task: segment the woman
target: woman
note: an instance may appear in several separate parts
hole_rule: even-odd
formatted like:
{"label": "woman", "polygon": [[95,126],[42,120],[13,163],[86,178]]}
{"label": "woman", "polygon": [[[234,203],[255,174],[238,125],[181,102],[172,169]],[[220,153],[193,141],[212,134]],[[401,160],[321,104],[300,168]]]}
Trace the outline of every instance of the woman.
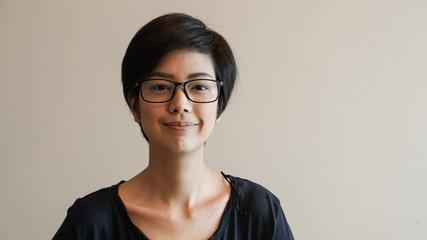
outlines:
{"label": "woman", "polygon": [[142,172],[128,181],[98,191],[78,200],[70,208],[64,222],[53,239],[264,239],[293,239],[291,232],[277,198],[264,188],[250,181],[219,173],[204,164],[204,145],[211,134],[218,119],[226,107],[234,85],[237,69],[232,52],[226,41],[217,33],[209,29],[199,20],[184,14],[169,14],[154,19],[138,31],[130,43],[123,60],[122,75],[124,95],[133,115],[149,145],[149,164]]}

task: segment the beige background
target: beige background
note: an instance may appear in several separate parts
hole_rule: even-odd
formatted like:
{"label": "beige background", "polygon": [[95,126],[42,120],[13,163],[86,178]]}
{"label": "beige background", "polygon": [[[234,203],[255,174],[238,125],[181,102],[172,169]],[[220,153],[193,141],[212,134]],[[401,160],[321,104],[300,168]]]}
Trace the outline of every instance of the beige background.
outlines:
{"label": "beige background", "polygon": [[0,239],[50,239],[62,222],[68,208],[77,198],[98,189],[132,177],[146,166],[147,146],[131,117],[121,93],[120,74],[121,59],[132,36],[146,22],[161,14],[176,11],[182,11],[199,17],[225,36],[235,51],[240,69],[239,85],[230,105],[207,145],[207,162],[216,169],[260,183],[279,196],[296,239],[376,239],[427,239],[427,1],[338,0],[260,1],[229,0],[215,1],[100,1],[28,1],[0,0],[0,101],[0,146],[1,170]]}

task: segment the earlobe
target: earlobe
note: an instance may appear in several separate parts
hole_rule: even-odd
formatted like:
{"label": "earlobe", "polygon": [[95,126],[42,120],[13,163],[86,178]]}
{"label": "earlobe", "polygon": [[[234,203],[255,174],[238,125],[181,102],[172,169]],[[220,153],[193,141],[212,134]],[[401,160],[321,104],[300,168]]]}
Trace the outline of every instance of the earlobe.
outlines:
{"label": "earlobe", "polygon": [[140,124],[141,123],[140,121],[139,106],[136,99],[130,99],[129,102],[130,109],[134,118],[134,121]]}
{"label": "earlobe", "polygon": [[132,111],[132,113],[134,117],[134,121],[140,124],[141,124],[140,120],[139,115],[138,113]]}

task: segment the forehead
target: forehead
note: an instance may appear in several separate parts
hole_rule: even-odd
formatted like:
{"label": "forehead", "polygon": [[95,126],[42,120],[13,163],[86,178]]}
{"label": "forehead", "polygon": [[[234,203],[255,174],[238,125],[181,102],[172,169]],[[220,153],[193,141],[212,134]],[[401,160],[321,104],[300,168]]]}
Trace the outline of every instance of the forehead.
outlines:
{"label": "forehead", "polygon": [[210,55],[191,50],[184,49],[182,50],[174,50],[170,52],[164,57],[161,59],[150,75],[154,75],[153,74],[166,76],[168,78],[188,78],[202,76],[204,75],[212,78],[215,76],[214,65],[212,59]]}

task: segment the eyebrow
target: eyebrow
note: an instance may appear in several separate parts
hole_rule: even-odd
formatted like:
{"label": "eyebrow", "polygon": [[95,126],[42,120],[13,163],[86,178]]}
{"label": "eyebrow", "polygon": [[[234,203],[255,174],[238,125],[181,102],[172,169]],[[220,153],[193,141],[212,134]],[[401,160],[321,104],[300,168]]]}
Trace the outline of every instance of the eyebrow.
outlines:
{"label": "eyebrow", "polygon": [[213,77],[208,74],[203,72],[198,72],[200,73],[193,73],[188,75],[189,80],[190,79],[203,77],[207,77],[211,79],[213,79]]}
{"label": "eyebrow", "polygon": [[159,72],[153,72],[149,74],[148,77],[148,78],[157,77],[165,78],[169,79],[173,79],[174,77],[173,75],[165,73]]}
{"label": "eyebrow", "polygon": [[[160,72],[153,72],[147,76],[149,77],[147,78],[158,77],[169,79],[173,79],[175,78],[174,75],[166,73]],[[203,77],[207,77],[211,79],[213,79],[213,77],[207,73],[201,72],[197,72],[199,73],[192,73],[187,76],[188,79],[191,79]]]}

